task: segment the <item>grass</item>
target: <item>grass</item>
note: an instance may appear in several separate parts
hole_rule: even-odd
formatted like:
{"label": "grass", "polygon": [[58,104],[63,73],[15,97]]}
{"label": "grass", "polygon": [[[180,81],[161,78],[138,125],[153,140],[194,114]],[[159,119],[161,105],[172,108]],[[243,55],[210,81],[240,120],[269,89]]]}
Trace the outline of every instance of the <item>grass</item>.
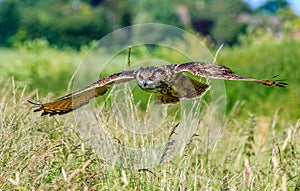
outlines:
{"label": "grass", "polygon": [[15,81],[17,87],[22,88],[27,85],[28,91],[33,91],[39,87],[40,92],[42,96],[46,96],[50,91],[56,95],[66,90],[70,79],[74,71],[81,60],[84,56],[84,54],[79,52],[68,51],[64,51],[64,52],[46,47],[39,47],[36,44],[34,49],[30,47],[22,47],[18,49],[13,49],[9,50],[5,49],[0,49],[0,54],[1,58],[0,64],[1,68],[0,75],[0,81],[3,82],[9,78],[14,77]]}
{"label": "grass", "polygon": [[[47,48],[15,50],[0,50],[2,72],[0,96],[0,190],[58,190],[62,189],[75,190],[229,190],[300,190],[300,142],[298,138],[300,133],[299,104],[299,75],[293,75],[298,68],[298,55],[292,51],[299,52],[299,42],[286,41],[288,42],[255,45],[233,49],[224,49],[218,58],[218,63],[231,67],[238,73],[246,76],[263,78],[282,73],[282,77],[288,78],[289,87],[285,89],[264,87],[256,84],[237,82],[227,82],[228,111],[222,129],[222,134],[211,147],[206,147],[203,130],[209,122],[206,115],[212,108],[203,109],[201,116],[202,125],[190,140],[182,155],[175,156],[173,160],[158,165],[143,169],[124,168],[104,161],[80,135],[78,131],[81,127],[74,119],[73,114],[54,117],[41,117],[32,111],[27,103],[28,99],[34,99],[40,93],[41,98],[46,96],[49,91],[51,99],[56,95],[64,94],[69,80],[82,54],[69,51],[63,52]],[[113,117],[116,111],[105,108],[100,110],[98,105],[96,113],[97,120],[107,121],[107,117],[111,119],[110,126],[115,125],[109,132],[120,145],[127,146],[141,147],[144,139],[149,141],[149,137],[130,137],[126,131],[122,133],[120,129],[122,120],[114,124]],[[159,129],[165,140],[176,125],[172,119],[165,129]],[[174,137],[182,134],[188,127],[177,128]],[[39,93],[34,90],[39,87]],[[7,61],[12,65],[5,65]],[[201,106],[206,107],[205,102]],[[85,109],[79,111],[84,113]]]}
{"label": "grass", "polygon": [[260,79],[271,78],[276,75],[280,75],[275,79],[284,79],[289,84],[287,88],[284,89],[280,88],[263,87],[252,83],[242,83],[230,81],[226,81],[226,85],[227,96],[229,104],[229,108],[231,108],[236,100],[247,100],[248,103],[245,109],[254,113],[260,112],[262,115],[266,115],[271,111],[273,111],[279,107],[282,107],[281,113],[287,114],[283,117],[292,120],[299,118],[300,109],[300,92],[299,87],[300,77],[298,74],[300,70],[298,62],[300,58],[300,54],[296,53],[300,51],[299,41],[291,40],[290,41],[274,42],[264,41],[258,44],[254,44],[250,46],[237,47],[233,49],[225,49],[219,54],[218,61],[219,64],[228,66],[233,69],[236,73],[246,76]]}

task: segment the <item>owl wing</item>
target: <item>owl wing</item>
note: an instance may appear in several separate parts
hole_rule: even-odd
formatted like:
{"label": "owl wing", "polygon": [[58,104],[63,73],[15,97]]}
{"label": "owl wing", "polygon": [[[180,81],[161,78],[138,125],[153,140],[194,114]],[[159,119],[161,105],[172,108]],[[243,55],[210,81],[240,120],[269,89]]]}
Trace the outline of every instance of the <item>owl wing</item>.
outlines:
{"label": "owl wing", "polygon": [[124,72],[117,73],[101,79],[91,84],[85,88],[59,98],[51,102],[40,104],[29,101],[29,102],[38,108],[33,111],[35,112],[39,111],[43,111],[42,115],[54,115],[58,114],[59,115],[67,113],[76,109],[88,103],[92,99],[99,96],[104,95],[111,86],[122,83],[130,81],[135,79],[136,71],[122,71]]}
{"label": "owl wing", "polygon": [[187,98],[190,99],[198,97],[198,98],[205,94],[206,91],[209,90],[210,86],[206,84],[199,81],[193,79],[180,73],[176,73],[172,78],[172,79],[169,84],[170,86],[164,89],[155,95],[155,103],[161,104],[174,104],[178,102],[183,98]]}
{"label": "owl wing", "polygon": [[245,78],[240,76],[236,74],[229,68],[225,66],[221,66],[219,65],[202,62],[188,62],[190,63],[186,63],[178,65],[177,66],[174,70],[178,73],[179,72],[189,72],[196,76],[208,78],[218,79],[231,80],[250,81],[270,86],[276,86],[283,87],[287,86],[287,83],[285,83],[279,80],[274,81],[272,80],[262,80],[250,78]]}
{"label": "owl wing", "polygon": [[165,92],[167,93],[156,93],[155,96],[155,104],[174,104],[179,102],[180,101],[180,97],[172,95],[174,93],[170,92]]}

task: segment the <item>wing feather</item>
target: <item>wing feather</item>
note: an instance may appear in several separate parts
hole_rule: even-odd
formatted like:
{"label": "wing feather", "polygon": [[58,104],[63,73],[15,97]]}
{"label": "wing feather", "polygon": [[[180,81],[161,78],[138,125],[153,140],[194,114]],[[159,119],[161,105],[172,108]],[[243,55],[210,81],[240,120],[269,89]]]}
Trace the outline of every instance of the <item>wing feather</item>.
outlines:
{"label": "wing feather", "polygon": [[43,111],[42,115],[54,115],[58,114],[59,115],[67,113],[76,109],[88,103],[92,99],[99,96],[104,95],[111,86],[122,83],[130,81],[135,79],[136,71],[124,71],[101,79],[82,89],[70,94],[68,94],[53,101],[48,103],[40,104],[30,101],[28,102],[38,107],[33,112]]}
{"label": "wing feather", "polygon": [[225,66],[221,66],[219,65],[202,62],[190,62],[188,63],[180,64],[175,68],[175,72],[179,73],[180,72],[189,72],[196,76],[207,78],[230,80],[250,81],[270,86],[275,86],[284,87],[288,84],[279,80],[277,81],[270,80],[268,79],[266,80],[262,80],[251,78],[245,78],[240,76],[236,74],[229,68]]}
{"label": "wing feather", "polygon": [[155,96],[155,104],[175,104],[179,102],[180,100],[181,99],[177,96],[172,95],[172,94],[168,92],[163,94],[161,93],[156,93]]}

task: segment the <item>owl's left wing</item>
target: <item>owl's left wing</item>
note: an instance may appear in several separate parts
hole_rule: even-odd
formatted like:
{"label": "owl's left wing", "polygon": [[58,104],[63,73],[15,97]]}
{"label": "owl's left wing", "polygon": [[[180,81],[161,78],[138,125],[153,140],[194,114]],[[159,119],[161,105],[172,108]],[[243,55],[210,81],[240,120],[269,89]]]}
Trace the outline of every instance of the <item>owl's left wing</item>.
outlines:
{"label": "owl's left wing", "polygon": [[268,80],[262,80],[250,78],[245,78],[240,76],[236,74],[229,68],[225,66],[221,66],[219,65],[202,62],[188,62],[190,63],[179,64],[178,63],[174,70],[176,73],[183,72],[189,72],[196,76],[207,78],[220,79],[228,80],[232,80],[249,81],[258,83],[270,86],[275,86],[284,87],[288,84],[277,80],[278,81]]}
{"label": "owl's left wing", "polygon": [[72,111],[88,103],[91,99],[105,94],[110,87],[114,85],[130,81],[135,79],[136,71],[122,71],[124,72],[117,73],[101,79],[91,84],[85,88],[59,98],[51,102],[40,104],[29,101],[29,102],[38,108],[33,111],[35,112],[39,111],[43,111],[42,115],[57,115],[55,114],[61,115]]}

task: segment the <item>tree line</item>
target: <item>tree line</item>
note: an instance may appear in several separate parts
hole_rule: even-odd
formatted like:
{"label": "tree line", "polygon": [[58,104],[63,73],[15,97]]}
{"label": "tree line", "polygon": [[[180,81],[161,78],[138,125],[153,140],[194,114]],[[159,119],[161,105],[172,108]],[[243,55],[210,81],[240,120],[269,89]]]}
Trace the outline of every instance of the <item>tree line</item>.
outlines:
{"label": "tree line", "polygon": [[216,43],[225,43],[231,45],[238,43],[238,37],[241,33],[245,33],[249,23],[240,21],[238,17],[242,14],[254,15],[261,14],[276,14],[278,10],[287,8],[289,4],[284,0],[269,0],[262,6],[254,10],[247,4],[241,0],[203,0],[199,1],[191,0],[182,1],[178,0],[117,0],[49,0],[45,1],[41,0],[2,0],[0,3],[0,46],[14,46],[29,40],[40,38],[47,40],[49,44],[59,47],[71,47],[77,49],[84,45],[88,45],[91,41],[99,39],[114,30],[137,23],[154,22],[158,22],[173,25],[182,28],[197,32],[204,36],[208,36]]}

